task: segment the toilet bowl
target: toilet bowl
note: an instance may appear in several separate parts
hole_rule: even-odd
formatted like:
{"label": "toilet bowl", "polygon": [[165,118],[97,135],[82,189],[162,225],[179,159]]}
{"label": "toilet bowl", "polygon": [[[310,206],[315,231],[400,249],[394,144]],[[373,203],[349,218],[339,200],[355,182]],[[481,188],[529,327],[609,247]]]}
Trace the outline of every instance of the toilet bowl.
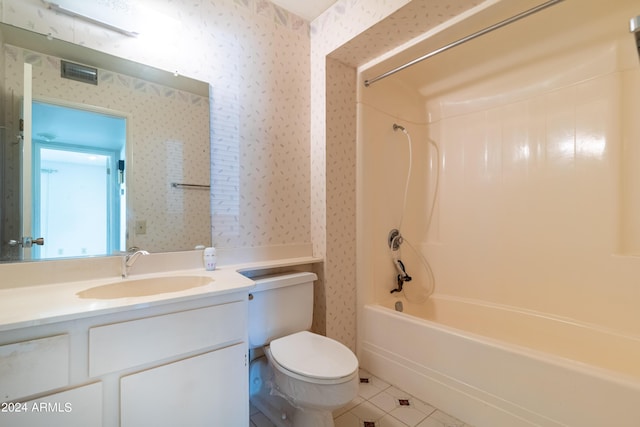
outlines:
{"label": "toilet bowl", "polygon": [[350,402],[357,395],[359,382],[357,359],[350,350],[334,340],[308,332],[301,332],[273,341],[271,345],[264,348],[265,356],[253,362],[251,366],[251,401],[259,409],[278,427],[334,427],[332,412]]}
{"label": "toilet bowl", "polygon": [[285,395],[294,406],[309,409],[331,411],[345,405],[357,395],[359,382],[358,375],[358,363],[356,358],[350,350],[338,342],[323,336],[304,331],[273,341],[270,346],[265,349],[266,356],[274,370],[274,384],[278,391]]}
{"label": "toilet bowl", "polygon": [[359,383],[357,358],[349,348],[330,338],[307,331],[311,321],[313,281],[317,277],[312,273],[294,273],[287,275],[256,280],[257,286],[250,296],[249,313],[249,340],[253,348],[262,348],[265,356],[252,361],[250,369],[250,388],[251,402],[278,427],[334,427],[332,411],[345,405],[357,396]]}

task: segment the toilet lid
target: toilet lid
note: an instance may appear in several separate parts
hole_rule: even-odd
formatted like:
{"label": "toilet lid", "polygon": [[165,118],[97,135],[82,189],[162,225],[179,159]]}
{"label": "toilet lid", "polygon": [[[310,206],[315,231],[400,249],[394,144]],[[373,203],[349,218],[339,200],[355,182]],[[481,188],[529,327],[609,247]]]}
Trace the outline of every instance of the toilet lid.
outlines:
{"label": "toilet lid", "polygon": [[271,355],[282,367],[295,373],[308,377],[322,379],[333,379],[345,377],[354,373],[358,367],[358,361],[354,354],[344,345],[332,339],[305,331],[274,340],[270,344]]}

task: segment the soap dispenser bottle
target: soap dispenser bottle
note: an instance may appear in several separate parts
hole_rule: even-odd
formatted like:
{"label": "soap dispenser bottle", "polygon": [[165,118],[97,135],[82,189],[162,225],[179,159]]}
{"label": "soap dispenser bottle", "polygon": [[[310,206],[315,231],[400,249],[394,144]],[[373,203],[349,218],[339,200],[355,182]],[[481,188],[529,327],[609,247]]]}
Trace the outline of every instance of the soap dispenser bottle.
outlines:
{"label": "soap dispenser bottle", "polygon": [[204,249],[203,256],[204,265],[206,270],[208,271],[212,271],[216,269],[217,256],[216,255],[216,249],[213,247],[208,247]]}

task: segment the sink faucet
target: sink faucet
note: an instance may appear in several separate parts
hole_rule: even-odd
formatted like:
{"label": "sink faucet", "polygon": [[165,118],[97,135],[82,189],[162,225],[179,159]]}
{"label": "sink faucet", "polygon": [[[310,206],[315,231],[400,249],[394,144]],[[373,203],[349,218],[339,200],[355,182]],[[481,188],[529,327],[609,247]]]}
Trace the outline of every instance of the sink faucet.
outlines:
{"label": "sink faucet", "polygon": [[148,251],[138,249],[134,251],[129,253],[128,253],[122,257],[122,262],[121,266],[122,278],[127,278],[129,269],[133,266],[137,259],[141,255],[149,255]]}

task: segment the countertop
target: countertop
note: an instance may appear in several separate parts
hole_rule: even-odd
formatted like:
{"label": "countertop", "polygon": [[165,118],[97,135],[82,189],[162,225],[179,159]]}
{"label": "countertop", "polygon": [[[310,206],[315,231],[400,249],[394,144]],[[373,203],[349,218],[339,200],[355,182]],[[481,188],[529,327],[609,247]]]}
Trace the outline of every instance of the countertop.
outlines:
{"label": "countertop", "polygon": [[[300,258],[220,267],[213,271],[207,271],[202,268],[172,271],[155,274],[146,274],[132,275],[125,279],[115,277],[40,285],[0,289],[0,332],[26,327],[35,326],[134,309],[222,295],[237,292],[248,292],[256,283],[238,272],[255,269],[291,266],[319,262],[317,258]],[[167,277],[169,276],[206,276],[213,280],[208,284],[174,292],[168,292],[152,295],[106,299],[82,298],[79,293],[86,290],[110,284],[157,277]]]}
{"label": "countertop", "polygon": [[[222,268],[210,272],[201,269],[176,271],[168,273],[131,276],[127,279],[103,279],[0,290],[0,331],[77,319],[91,315],[106,314],[124,310],[134,309],[138,306],[150,307],[151,306],[249,290],[255,285],[253,281],[236,272],[234,269]],[[81,298],[78,293],[85,290],[108,284],[155,277],[178,276],[189,276],[187,275],[211,277],[212,281],[206,285],[180,291],[135,297],[128,297],[108,299]]]}

